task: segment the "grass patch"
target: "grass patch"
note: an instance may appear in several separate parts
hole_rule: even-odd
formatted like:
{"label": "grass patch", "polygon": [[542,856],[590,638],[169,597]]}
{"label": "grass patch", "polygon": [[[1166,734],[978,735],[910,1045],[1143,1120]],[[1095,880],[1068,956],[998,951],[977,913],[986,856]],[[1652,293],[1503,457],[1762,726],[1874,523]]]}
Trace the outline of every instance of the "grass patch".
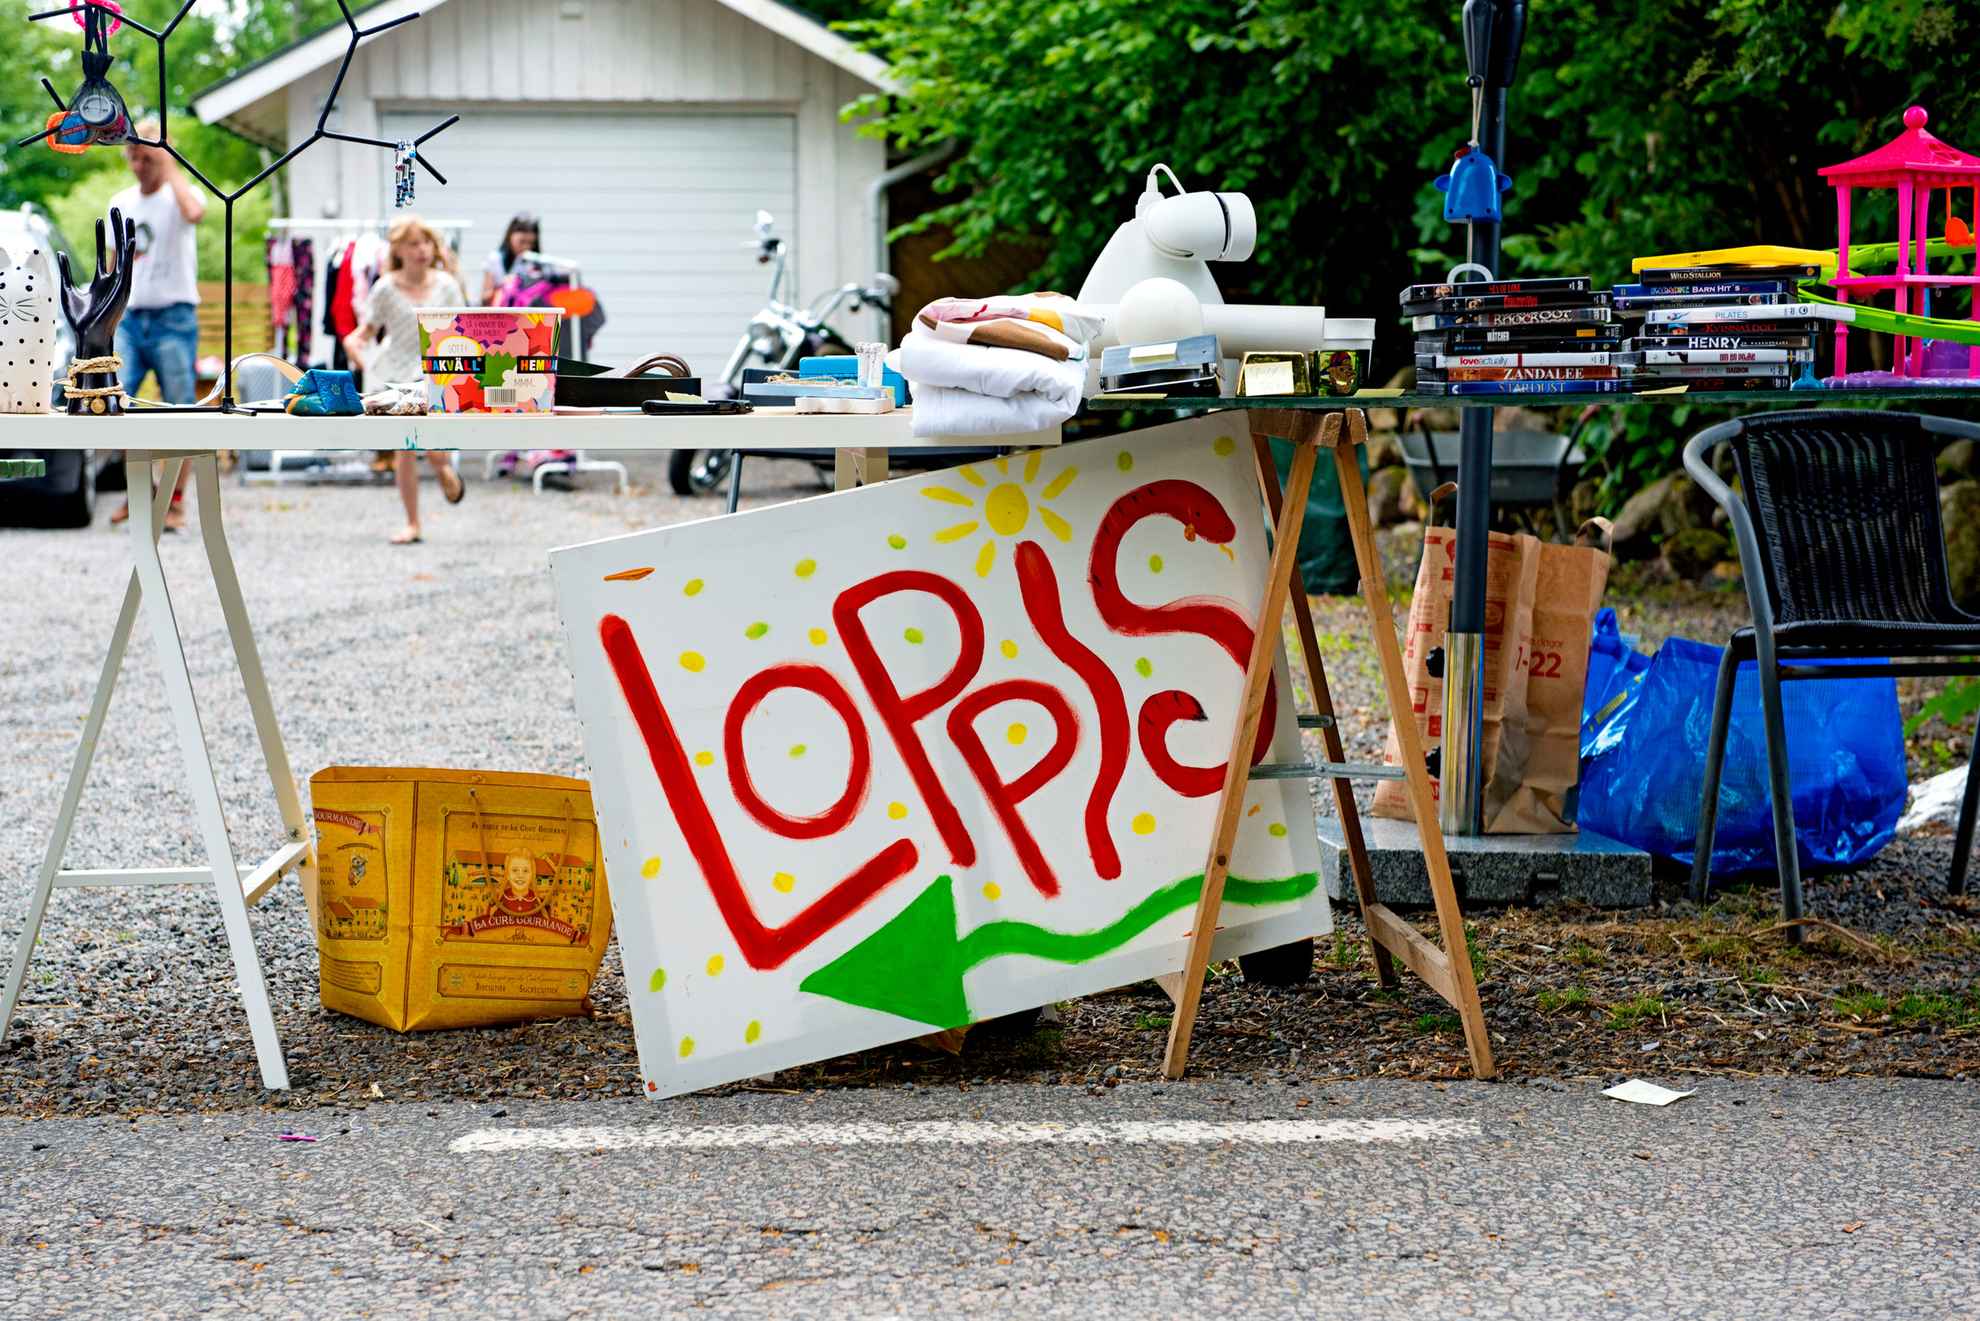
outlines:
{"label": "grass patch", "polygon": [[1137,1016],[1133,1025],[1136,1030],[1164,1030],[1170,1027],[1172,1019],[1170,1015],[1142,1014]]}
{"label": "grass patch", "polygon": [[1592,1003],[1592,995],[1584,988],[1577,985],[1561,990],[1550,988],[1541,990],[1536,998],[1537,1007],[1543,1012],[1551,1014],[1570,1009],[1585,1007]]}
{"label": "grass patch", "polygon": [[1425,1014],[1418,1017],[1414,1024],[1415,1031],[1421,1034],[1444,1033],[1454,1033],[1461,1030],[1461,1021],[1458,1015],[1447,1013],[1441,1014]]}
{"label": "grass patch", "polygon": [[1609,1027],[1620,1030],[1630,1028],[1652,1019],[1660,1021],[1668,1014],[1668,1006],[1660,997],[1640,996],[1615,1006],[1610,1010]]}
{"label": "grass patch", "polygon": [[1833,1006],[1838,1013],[1861,1020],[1880,1017],[1889,1011],[1889,1003],[1885,996],[1861,991],[1840,996],[1833,1001]]}
{"label": "grass patch", "polygon": [[1585,942],[1578,941],[1569,945],[1563,952],[1563,958],[1572,965],[1582,967],[1594,967],[1603,965],[1607,959],[1606,953]]}
{"label": "grass patch", "polygon": [[1742,971],[1741,979],[1751,985],[1765,987],[1779,984],[1782,979],[1780,972],[1772,967],[1763,965],[1752,965]]}
{"label": "grass patch", "polygon": [[1751,943],[1745,936],[1734,934],[1724,934],[1704,937],[1693,942],[1691,953],[1693,957],[1708,963],[1733,963],[1749,961],[1755,952]]}
{"label": "grass patch", "polygon": [[1017,1060],[1025,1065],[1038,1066],[1059,1062],[1063,1057],[1064,1029],[1047,1025],[1035,1030],[1018,1043],[1013,1053]]}
{"label": "grass patch", "polygon": [[1488,960],[1481,946],[1474,923],[1465,923],[1465,942],[1471,966],[1474,983],[1483,982]]}
{"label": "grass patch", "polygon": [[1970,992],[1962,1002],[1940,992],[1910,992],[1889,1007],[1893,1022],[1900,1025],[1958,1028],[1980,1028],[1980,992]]}
{"label": "grass patch", "polygon": [[1362,942],[1338,930],[1333,936],[1331,947],[1328,953],[1328,961],[1339,971],[1353,971],[1361,962],[1363,946]]}

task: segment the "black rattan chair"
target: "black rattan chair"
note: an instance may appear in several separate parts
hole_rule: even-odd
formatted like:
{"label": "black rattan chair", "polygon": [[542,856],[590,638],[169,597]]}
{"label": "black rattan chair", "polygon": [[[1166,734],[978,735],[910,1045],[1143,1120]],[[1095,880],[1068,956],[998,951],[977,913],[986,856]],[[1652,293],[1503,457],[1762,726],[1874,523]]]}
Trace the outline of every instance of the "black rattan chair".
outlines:
{"label": "black rattan chair", "polygon": [[[1934,462],[1939,441],[1955,438],[1980,439],[1980,426],[1919,415],[1830,410],[1767,413],[1713,426],[1691,438],[1683,451],[1686,471],[1730,516],[1754,623],[1734,633],[1719,670],[1691,888],[1693,899],[1705,897],[1737,667],[1757,659],[1767,746],[1776,853],[1785,919],[1800,919],[1804,910],[1790,789],[1781,682],[1872,676],[1980,674],[1980,618],[1959,609],[1951,595]],[[1971,762],[1957,828],[1949,891],[1964,893],[1980,778]],[[1736,496],[1713,470],[1712,459],[1722,445],[1734,451],[1742,493]]]}

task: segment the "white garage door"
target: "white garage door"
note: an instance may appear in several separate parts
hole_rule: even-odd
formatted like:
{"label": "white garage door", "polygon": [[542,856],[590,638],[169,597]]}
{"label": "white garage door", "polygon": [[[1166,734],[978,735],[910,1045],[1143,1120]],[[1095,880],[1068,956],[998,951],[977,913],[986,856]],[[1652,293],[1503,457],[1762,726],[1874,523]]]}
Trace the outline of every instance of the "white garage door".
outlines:
{"label": "white garage door", "polygon": [[[769,269],[756,264],[751,229],[758,209],[771,211],[786,238],[796,232],[794,120],[789,116],[535,109],[462,111],[462,120],[430,143],[435,164],[450,182],[443,187],[421,173],[414,210],[429,217],[472,220],[462,248],[463,281],[472,302],[479,298],[481,264],[517,211],[539,214],[546,254],[580,263],[585,283],[599,294],[608,322],[585,354],[592,361],[619,366],[653,352],[677,352],[701,375],[713,377],[768,292]],[[434,114],[423,111],[382,115],[382,138],[412,137],[432,126]]]}

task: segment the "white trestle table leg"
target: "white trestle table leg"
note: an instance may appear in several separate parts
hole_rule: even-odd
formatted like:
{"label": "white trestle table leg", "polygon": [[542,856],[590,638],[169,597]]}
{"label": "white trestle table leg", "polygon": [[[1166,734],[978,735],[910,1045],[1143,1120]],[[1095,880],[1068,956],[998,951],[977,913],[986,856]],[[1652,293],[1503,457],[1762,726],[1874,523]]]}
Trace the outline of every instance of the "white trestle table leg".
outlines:
{"label": "white trestle table leg", "polygon": [[[185,764],[187,787],[193,797],[264,1085],[271,1089],[287,1089],[288,1076],[262,971],[253,942],[245,900],[197,708],[197,704],[157,547],[157,508],[150,496],[154,481],[149,454],[133,453],[127,456],[127,480],[133,496],[131,528],[134,557],[171,712]],[[211,456],[195,462],[211,465]]]}
{"label": "white trestle table leg", "polygon": [[[74,820],[122,666],[143,591],[135,568],[130,576],[99,679],[23,925],[0,1005],[0,1040],[4,1040],[23,989],[26,973],[72,831]],[[173,483],[168,481],[153,498],[149,534],[155,544]],[[132,499],[139,499],[139,488],[131,487]]]}

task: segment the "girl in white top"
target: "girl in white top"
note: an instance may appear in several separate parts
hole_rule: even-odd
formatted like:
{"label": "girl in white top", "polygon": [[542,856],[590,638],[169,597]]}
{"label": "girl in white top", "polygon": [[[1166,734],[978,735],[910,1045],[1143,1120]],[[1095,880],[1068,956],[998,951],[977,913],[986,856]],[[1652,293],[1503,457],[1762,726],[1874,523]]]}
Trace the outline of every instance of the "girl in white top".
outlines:
{"label": "girl in white top", "polygon": [[[353,363],[365,371],[367,386],[374,389],[385,384],[424,383],[416,310],[427,307],[460,307],[467,301],[455,273],[454,257],[437,233],[420,218],[409,215],[394,221],[388,232],[388,270],[372,285],[360,315],[360,325],[346,338],[345,347]],[[405,526],[391,537],[393,544],[413,544],[423,539],[418,510],[418,478],[415,454],[407,450],[394,454],[395,475],[406,516]],[[427,457],[448,503],[458,503],[465,494],[464,483],[445,453],[429,452]]]}

